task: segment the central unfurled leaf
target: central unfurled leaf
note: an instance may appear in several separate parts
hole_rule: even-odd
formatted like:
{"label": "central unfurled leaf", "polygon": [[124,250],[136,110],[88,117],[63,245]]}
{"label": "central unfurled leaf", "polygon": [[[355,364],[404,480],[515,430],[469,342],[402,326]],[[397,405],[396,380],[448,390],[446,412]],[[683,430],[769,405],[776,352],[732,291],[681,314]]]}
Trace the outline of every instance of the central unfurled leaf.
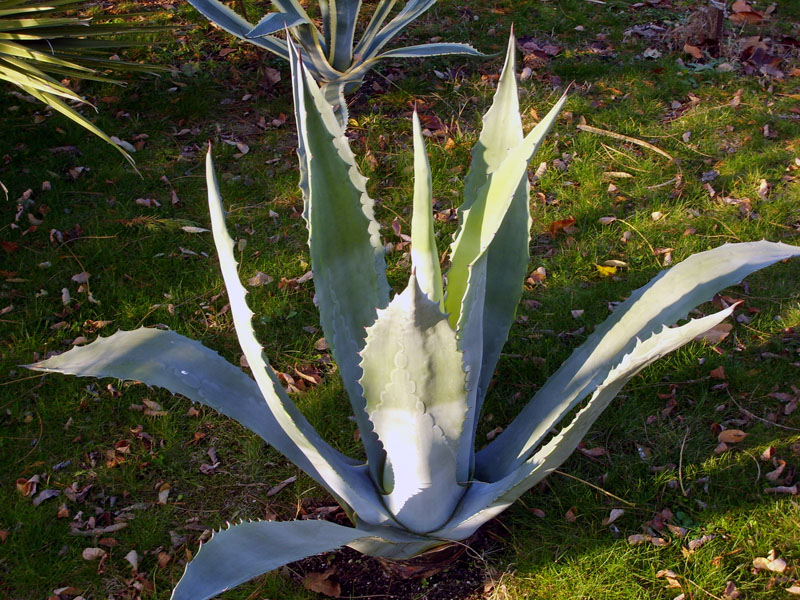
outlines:
{"label": "central unfurled leaf", "polygon": [[406,290],[395,297],[386,310],[379,311],[377,322],[367,330],[367,341],[362,354],[363,375],[361,382],[367,402],[367,412],[387,455],[383,481],[387,506],[400,522],[412,531],[422,533],[438,528],[448,519],[464,490],[457,478],[457,457],[466,411],[466,382],[462,353],[457,349],[455,333],[437,304],[428,298],[412,276]]}

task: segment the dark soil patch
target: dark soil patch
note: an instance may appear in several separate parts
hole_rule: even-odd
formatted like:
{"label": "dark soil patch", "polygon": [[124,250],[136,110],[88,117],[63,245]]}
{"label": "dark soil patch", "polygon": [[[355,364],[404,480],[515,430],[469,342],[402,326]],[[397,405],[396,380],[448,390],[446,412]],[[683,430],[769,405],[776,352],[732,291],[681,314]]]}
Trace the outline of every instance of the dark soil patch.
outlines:
{"label": "dark soil patch", "polygon": [[378,559],[363,555],[352,549],[346,548],[298,561],[287,566],[293,577],[311,590],[311,582],[321,578],[330,584],[330,593],[339,592],[339,597],[367,600],[478,600],[485,597],[485,586],[492,581],[493,570],[487,561],[487,556],[501,547],[500,525],[493,521],[468,540],[468,549],[447,568],[426,578],[404,579],[388,573]]}

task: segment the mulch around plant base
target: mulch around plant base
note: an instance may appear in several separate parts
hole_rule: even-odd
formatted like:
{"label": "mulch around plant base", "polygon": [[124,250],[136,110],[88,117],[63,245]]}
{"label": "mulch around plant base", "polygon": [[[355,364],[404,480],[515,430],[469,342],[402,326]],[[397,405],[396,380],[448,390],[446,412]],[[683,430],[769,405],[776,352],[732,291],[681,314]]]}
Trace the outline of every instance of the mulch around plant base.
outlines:
{"label": "mulch around plant base", "polygon": [[485,557],[501,547],[502,527],[494,521],[479,530],[468,542],[468,550],[442,571],[424,578],[411,578],[405,579],[389,573],[378,559],[366,556],[350,548],[346,548],[297,561],[284,567],[289,574],[307,588],[328,596],[366,600],[478,600],[485,597],[486,590],[491,588],[493,572]]}

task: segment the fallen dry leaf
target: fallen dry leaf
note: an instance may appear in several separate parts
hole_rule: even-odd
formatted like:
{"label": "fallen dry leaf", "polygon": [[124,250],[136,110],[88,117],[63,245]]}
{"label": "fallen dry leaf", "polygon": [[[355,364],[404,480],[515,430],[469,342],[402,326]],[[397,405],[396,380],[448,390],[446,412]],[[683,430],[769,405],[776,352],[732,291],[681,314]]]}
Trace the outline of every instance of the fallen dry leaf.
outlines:
{"label": "fallen dry leaf", "polygon": [[124,558],[132,567],[134,571],[137,571],[138,569],[140,559],[138,554],[135,550],[131,550],[126,554]]}
{"label": "fallen dry leaf", "polygon": [[88,561],[96,560],[101,559],[106,555],[106,551],[98,547],[87,547],[82,552],[82,558]]}
{"label": "fallen dry leaf", "polygon": [[539,267],[531,273],[528,278],[526,282],[530,284],[539,284],[543,283],[546,279],[547,275],[545,267]]}
{"label": "fallen dry leaf", "polygon": [[667,546],[667,541],[663,538],[652,536],[645,534],[634,534],[629,536],[628,536],[627,540],[629,544],[634,546],[649,542],[650,543],[656,546]]}
{"label": "fallen dry leaf", "polygon": [[158,504],[167,504],[167,500],[170,492],[171,487],[169,483],[165,482],[159,486],[158,491]]}
{"label": "fallen dry leaf", "polygon": [[616,274],[618,268],[614,266],[595,265],[597,270],[600,275],[604,277],[608,277]]}
{"label": "fallen dry leaf", "polygon": [[727,581],[725,589],[723,592],[723,598],[726,600],[735,600],[739,598],[741,594],[738,590],[733,581]]}
{"label": "fallen dry leaf", "polygon": [[602,521],[602,526],[606,526],[612,523],[625,513],[624,509],[617,509],[611,509],[609,516]]}
{"label": "fallen dry leaf", "polygon": [[266,496],[273,496],[277,494],[289,485],[293,483],[297,480],[297,476],[293,476],[284,480],[271,488],[266,492]]}
{"label": "fallen dry leaf", "polygon": [[683,48],[684,52],[690,55],[694,58],[698,60],[702,59],[702,51],[696,46],[691,45],[686,43]]}
{"label": "fallen dry leaf", "polygon": [[567,522],[574,523],[577,519],[576,513],[577,509],[574,505],[567,511],[565,515],[565,520],[566,518]]}
{"label": "fallen dry leaf", "polygon": [[704,341],[713,345],[717,344],[724,340],[730,333],[733,327],[731,323],[721,323],[696,337],[694,341]]}
{"label": "fallen dry leaf", "polygon": [[736,443],[740,442],[746,438],[748,434],[743,431],[735,429],[726,429],[728,430],[721,431],[718,436],[718,442],[727,444]]}
{"label": "fallen dry leaf", "polygon": [[775,556],[775,551],[771,550],[768,557],[758,557],[753,560],[753,567],[756,571],[767,570],[773,572],[782,573],[787,569],[787,564],[785,560]]}
{"label": "fallen dry leaf", "polygon": [[725,372],[723,367],[719,366],[709,372],[710,377],[721,380],[725,380],[726,378]]}
{"label": "fallen dry leaf", "polygon": [[247,280],[247,285],[253,287],[259,287],[271,283],[274,279],[269,275],[258,270],[255,275]]}
{"label": "fallen dry leaf", "polygon": [[341,594],[341,587],[339,583],[329,578],[336,572],[336,567],[332,567],[322,573],[309,573],[303,580],[303,584],[306,589],[332,597],[339,597]]}
{"label": "fallen dry leaf", "polygon": [[36,493],[37,486],[40,481],[39,475],[37,474],[28,479],[22,478],[17,479],[16,484],[17,489],[23,496],[27,497],[31,496]]}
{"label": "fallen dry leaf", "polygon": [[558,232],[562,230],[566,230],[576,224],[576,219],[570,216],[568,218],[552,222],[549,226],[548,231],[554,237]]}
{"label": "fallen dry leaf", "polygon": [[786,466],[786,462],[784,460],[774,459],[773,463],[776,467],[773,471],[767,472],[765,476],[770,482],[775,482],[779,479],[783,472]]}
{"label": "fallen dry leaf", "polygon": [[678,575],[674,571],[666,569],[661,569],[656,574],[656,578],[665,578],[667,581],[667,588],[680,588],[681,586],[678,580]]}

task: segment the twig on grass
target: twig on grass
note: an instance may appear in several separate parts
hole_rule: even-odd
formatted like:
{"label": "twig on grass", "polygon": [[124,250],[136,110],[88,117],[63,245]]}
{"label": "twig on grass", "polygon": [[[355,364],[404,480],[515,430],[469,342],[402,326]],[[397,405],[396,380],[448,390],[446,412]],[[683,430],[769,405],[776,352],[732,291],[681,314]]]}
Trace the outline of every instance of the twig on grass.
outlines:
{"label": "twig on grass", "polygon": [[555,470],[552,472],[577,481],[589,486],[606,495],[633,508],[636,508],[636,505],[615,495],[596,485],[589,482],[578,477],[564,472],[559,470]]}

